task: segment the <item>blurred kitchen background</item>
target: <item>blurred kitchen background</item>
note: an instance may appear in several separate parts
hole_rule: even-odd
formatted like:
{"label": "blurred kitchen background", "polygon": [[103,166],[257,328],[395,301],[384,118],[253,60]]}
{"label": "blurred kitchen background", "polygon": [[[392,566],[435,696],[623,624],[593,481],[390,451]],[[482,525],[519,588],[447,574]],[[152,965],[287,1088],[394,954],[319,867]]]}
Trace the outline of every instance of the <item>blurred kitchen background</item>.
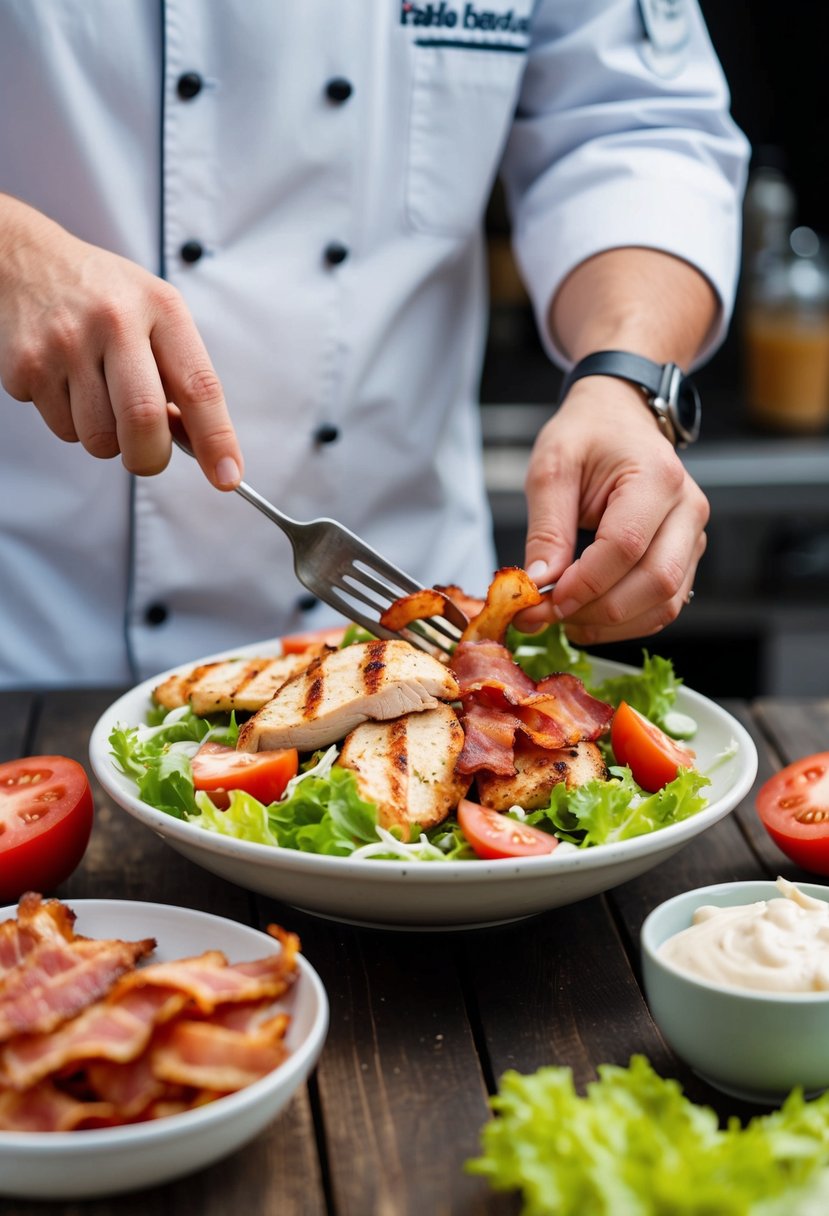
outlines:
{"label": "blurred kitchen background", "polygon": [[[829,261],[829,76],[826,59],[829,8],[817,0],[784,8],[773,0],[703,0],[702,9],[731,87],[733,115],[753,145],[752,171],[746,201],[744,254],[736,316],[724,346],[695,377],[704,398],[702,439],[682,456],[688,469],[706,492],[712,507],[708,549],[698,572],[695,599],[672,626],[648,641],[600,648],[601,655],[638,663],[643,647],[670,657],[688,685],[713,697],[801,694],[829,695]],[[509,224],[497,185],[488,212],[491,308],[482,397],[488,484],[496,522],[496,539],[502,564],[522,564],[525,517],[522,487],[529,445],[557,398],[560,376],[540,347],[529,306],[509,251]]]}

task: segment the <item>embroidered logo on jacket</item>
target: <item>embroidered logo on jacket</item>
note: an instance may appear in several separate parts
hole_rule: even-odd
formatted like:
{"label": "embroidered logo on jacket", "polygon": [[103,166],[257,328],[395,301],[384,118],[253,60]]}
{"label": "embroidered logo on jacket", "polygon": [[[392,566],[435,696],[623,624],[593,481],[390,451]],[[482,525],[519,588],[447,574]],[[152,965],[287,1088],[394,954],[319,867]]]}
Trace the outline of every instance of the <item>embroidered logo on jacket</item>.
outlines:
{"label": "embroidered logo on jacket", "polygon": [[[431,3],[416,3],[412,0],[402,0],[400,22],[404,26],[436,29],[458,32],[465,31],[479,33],[490,32],[502,34],[529,34],[531,17],[519,15],[514,5],[508,8],[495,8],[469,2],[455,7],[446,0],[437,0]],[[487,45],[476,42],[476,46]]]}

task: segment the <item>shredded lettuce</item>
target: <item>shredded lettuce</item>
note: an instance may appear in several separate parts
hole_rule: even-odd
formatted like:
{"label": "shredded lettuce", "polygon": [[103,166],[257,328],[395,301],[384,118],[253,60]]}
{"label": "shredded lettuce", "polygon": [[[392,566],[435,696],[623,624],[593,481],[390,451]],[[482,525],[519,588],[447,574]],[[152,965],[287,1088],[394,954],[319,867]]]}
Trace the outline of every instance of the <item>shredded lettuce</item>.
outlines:
{"label": "shredded lettuce", "polygon": [[507,1071],[491,1104],[496,1116],[482,1131],[482,1154],[466,1163],[468,1172],[486,1177],[495,1190],[522,1192],[522,1216],[700,1216],[813,1216],[827,1211],[829,1148],[829,1092],[808,1103],[797,1089],[779,1110],[756,1117],[744,1127],[734,1118],[721,1130],[714,1110],[691,1103],[675,1080],[660,1078],[643,1056],[634,1056],[627,1068],[604,1064],[583,1098],[576,1093],[570,1069],[546,1066],[530,1076]]}

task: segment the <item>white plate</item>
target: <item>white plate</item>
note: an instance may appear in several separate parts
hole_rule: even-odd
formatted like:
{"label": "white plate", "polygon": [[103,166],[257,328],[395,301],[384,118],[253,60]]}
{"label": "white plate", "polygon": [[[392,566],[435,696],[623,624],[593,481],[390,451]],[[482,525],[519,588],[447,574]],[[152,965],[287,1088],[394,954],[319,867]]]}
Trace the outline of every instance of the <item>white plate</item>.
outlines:
{"label": "white plate", "polygon": [[[314,968],[300,955],[298,980],[280,1004],[292,1017],[285,1039],[290,1055],[276,1070],[240,1091],[191,1111],[148,1122],[118,1127],[54,1133],[0,1131],[0,1195],[61,1200],[88,1198],[153,1186],[202,1168],[233,1152],[261,1132],[285,1106],[316,1064],[328,1028],[328,1002],[324,988]],[[247,926],[220,917],[188,909],[134,901],[100,900],[65,900],[77,915],[76,932],[91,937],[136,940],[154,936],[158,944],[149,962],[175,960],[215,948],[224,952],[231,963],[256,959],[282,949],[273,938]],[[0,921],[15,916],[16,907],[0,908]]]}
{"label": "white plate", "polygon": [[[696,816],[648,835],[613,844],[512,861],[412,862],[344,858],[299,852],[220,836],[154,809],[139,799],[133,782],[114,768],[108,738],[116,725],[137,725],[144,722],[152,690],[173,671],[149,679],[119,698],[98,720],[90,739],[90,762],[102,786],[120,806],[190,860],[237,884],[320,915],[359,924],[438,929],[476,927],[522,918],[602,892],[649,870],[730,812],[748,792],[756,775],[757,755],[753,742],[739,722],[711,700],[682,687],[675,708],[695,718],[700,728],[692,743],[703,772],[733,740],[736,754],[712,772],[708,806]],[[219,658],[278,654],[278,640],[208,657],[204,663]],[[613,661],[592,659],[592,668],[598,679],[632,670]],[[194,663],[173,670],[189,671]]]}

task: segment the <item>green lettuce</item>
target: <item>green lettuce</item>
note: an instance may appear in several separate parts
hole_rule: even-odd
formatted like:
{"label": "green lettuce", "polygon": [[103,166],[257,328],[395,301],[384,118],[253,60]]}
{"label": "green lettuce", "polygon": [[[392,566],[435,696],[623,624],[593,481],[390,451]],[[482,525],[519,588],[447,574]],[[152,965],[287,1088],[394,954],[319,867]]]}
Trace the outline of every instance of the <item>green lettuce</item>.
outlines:
{"label": "green lettuce", "polygon": [[630,768],[612,767],[610,781],[595,779],[571,790],[562,782],[552,788],[549,806],[526,814],[524,821],[534,826],[553,829],[558,838],[584,847],[616,842],[649,833],[692,816],[706,805],[706,799],[699,791],[711,783],[708,777],[695,770],[681,770],[674,780],[654,794],[646,794],[633,779]]}
{"label": "green lettuce", "polygon": [[237,743],[238,728],[233,714],[228,721],[214,721],[196,716],[189,708],[164,713],[160,721],[157,714],[153,714],[147,726],[133,727],[116,726],[109,736],[112,757],[117,768],[136,783],[139,797],[152,806],[177,818],[187,818],[197,812],[190,761],[191,753],[207,739],[232,747]]}
{"label": "green lettuce", "polygon": [[360,798],[354,774],[346,769],[331,768],[326,776],[308,775],[294,785],[292,793],[282,801],[265,806],[244,791],[231,791],[229,808],[219,810],[205,793],[195,793],[198,814],[190,821],[209,831],[224,835],[279,847],[321,854],[347,856],[362,844],[377,840],[377,811],[375,805]]}
{"label": "green lettuce", "polygon": [[633,1056],[628,1067],[601,1065],[598,1080],[588,1085],[585,1096],[577,1095],[569,1068],[546,1067],[527,1077],[511,1070],[502,1077],[498,1094],[490,1101],[496,1116],[482,1131],[482,1154],[466,1163],[468,1172],[486,1177],[495,1190],[522,1192],[522,1216],[812,1216],[825,1211],[829,1157],[829,1092],[807,1103],[799,1090],[792,1092],[780,1110],[754,1118],[744,1127],[734,1118],[721,1130],[714,1110],[691,1103],[675,1080],[660,1078],[643,1056]]}
{"label": "green lettuce", "polygon": [[624,700],[651,721],[664,729],[665,718],[673,706],[683,681],[675,676],[671,660],[657,656],[651,656],[647,651],[643,651],[642,671],[610,677],[598,684],[587,683],[592,695],[616,707]]}

